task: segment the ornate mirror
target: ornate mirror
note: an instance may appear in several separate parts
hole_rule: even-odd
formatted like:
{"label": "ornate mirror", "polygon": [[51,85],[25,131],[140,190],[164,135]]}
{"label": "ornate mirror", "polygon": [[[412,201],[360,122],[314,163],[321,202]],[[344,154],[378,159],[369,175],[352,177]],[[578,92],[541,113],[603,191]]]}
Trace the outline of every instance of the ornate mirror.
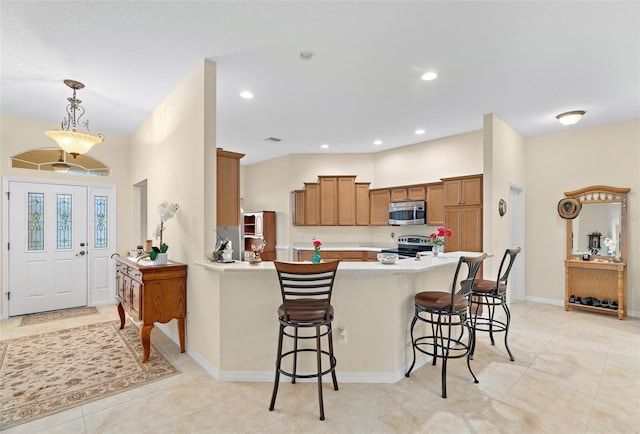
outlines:
{"label": "ornate mirror", "polygon": [[615,262],[626,261],[626,226],[627,194],[631,189],[605,186],[594,186],[564,193],[566,197],[563,201],[579,202],[579,213],[573,218],[567,218],[567,260],[579,256],[590,255],[591,258]]}

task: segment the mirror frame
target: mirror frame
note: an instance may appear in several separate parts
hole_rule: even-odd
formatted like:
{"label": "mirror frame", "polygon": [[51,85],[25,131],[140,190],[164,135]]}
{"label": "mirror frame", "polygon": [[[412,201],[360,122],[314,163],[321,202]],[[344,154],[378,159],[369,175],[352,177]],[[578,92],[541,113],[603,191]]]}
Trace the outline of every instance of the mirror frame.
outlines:
{"label": "mirror frame", "polygon": [[[626,235],[627,227],[627,195],[631,189],[629,188],[620,188],[608,186],[597,185],[563,193],[566,198],[572,198],[578,200],[581,205],[587,204],[608,203],[621,203],[621,219],[620,234],[621,240],[620,261],[626,264],[627,252],[627,239]],[[569,260],[582,258],[582,254],[575,254],[572,250],[572,219],[567,219],[566,258]],[[611,256],[591,255],[591,258],[596,258],[610,262],[614,260]]]}

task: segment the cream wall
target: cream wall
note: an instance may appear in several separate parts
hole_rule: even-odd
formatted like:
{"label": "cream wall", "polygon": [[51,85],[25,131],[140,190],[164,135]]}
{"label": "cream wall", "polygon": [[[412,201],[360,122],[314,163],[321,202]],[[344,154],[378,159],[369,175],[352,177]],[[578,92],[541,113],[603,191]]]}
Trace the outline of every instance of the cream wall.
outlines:
{"label": "cream wall", "polygon": [[[37,181],[52,181],[64,183],[93,184],[108,184],[115,185],[116,189],[118,211],[116,218],[117,231],[116,240],[116,246],[112,247],[113,252],[123,252],[129,248],[131,220],[129,219],[131,202],[129,173],[127,159],[122,157],[127,155],[129,142],[127,137],[103,132],[106,138],[102,144],[94,146],[90,152],[91,156],[103,163],[111,169],[111,175],[106,177],[94,176],[84,176],[48,171],[39,171],[27,169],[11,168],[10,157],[28,150],[57,147],[55,143],[44,135],[45,130],[60,129],[60,125],[20,118],[7,116],[0,116],[0,174],[3,178],[26,179]],[[0,299],[0,313],[2,310],[2,302],[5,298],[4,293],[8,289],[2,288],[3,295]],[[2,263],[4,250],[0,248],[0,263]],[[0,204],[0,213],[5,202],[4,197]],[[2,239],[0,245],[6,245],[6,240]],[[0,281],[4,278],[0,267]],[[99,126],[99,120],[95,119],[94,124]],[[0,239],[4,235],[0,233]]]}
{"label": "cream wall", "polygon": [[374,165],[373,170],[375,178],[371,188],[376,188],[430,182],[437,182],[442,178],[482,173],[483,167],[482,129],[471,132],[429,141],[381,152],[374,154]]}
{"label": "cream wall", "polygon": [[[186,329],[188,347],[216,366],[219,359],[219,341],[213,337],[219,332],[219,318],[216,279],[192,263],[203,259],[214,241],[216,188],[215,179],[215,84],[216,72],[214,63],[205,61],[193,70],[152,113],[131,136],[131,149],[130,156],[132,185],[146,179],[148,191],[148,226],[151,233],[160,221],[155,207],[164,200],[178,203],[180,207],[175,217],[169,221],[163,239],[170,247],[168,252],[170,259],[188,264],[187,297],[187,309],[188,313]],[[171,334],[176,335],[175,319],[168,327]]]}
{"label": "cream wall", "polygon": [[526,274],[527,297],[534,300],[561,303],[564,296],[564,272],[566,221],[557,215],[557,202],[564,197],[564,192],[594,185],[606,185],[631,188],[628,198],[628,283],[629,311],[635,316],[640,316],[640,288],[638,283],[640,278],[640,224],[638,218],[640,207],[638,196],[640,189],[639,169],[640,165],[640,119],[590,128],[569,129],[560,133],[526,139],[525,151],[526,193],[526,241],[527,245]]}
{"label": "cream wall", "polygon": [[[525,139],[516,131],[493,114],[486,114],[483,121],[483,143],[484,153],[483,188],[484,192],[483,203],[483,241],[484,251],[493,253],[494,256],[485,260],[484,271],[486,278],[495,278],[504,251],[508,248],[517,246],[513,245],[510,239],[510,231],[508,214],[502,217],[497,213],[498,202],[501,198],[509,202],[511,183],[524,187],[525,181],[525,168],[524,159]],[[525,258],[524,249],[518,259]]]}
{"label": "cream wall", "polygon": [[482,145],[482,130],[372,154],[295,154],[243,167],[242,188],[245,210],[250,211],[263,210],[274,210],[277,214],[277,243],[280,248],[278,259],[290,259],[290,248],[297,245],[311,245],[313,238],[319,238],[324,244],[394,246],[398,242],[389,235],[428,234],[435,228],[427,226],[386,227],[293,226],[290,210],[290,191],[304,188],[304,182],[317,182],[317,175],[357,175],[356,182],[371,182],[371,188],[385,187],[438,181],[444,177],[482,173],[483,168]]}

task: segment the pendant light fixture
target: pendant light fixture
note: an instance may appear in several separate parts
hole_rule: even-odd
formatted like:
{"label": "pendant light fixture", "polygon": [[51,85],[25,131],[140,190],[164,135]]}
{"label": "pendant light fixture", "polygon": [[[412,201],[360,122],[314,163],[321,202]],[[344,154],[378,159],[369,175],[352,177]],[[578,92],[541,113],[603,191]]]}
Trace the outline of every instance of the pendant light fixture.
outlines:
{"label": "pendant light fixture", "polygon": [[[45,135],[55,141],[61,149],[76,158],[78,155],[87,153],[94,145],[104,142],[104,136],[100,134],[92,135],[89,130],[89,120],[81,120],[85,112],[84,108],[80,105],[82,101],[76,98],[76,91],[85,87],[84,84],[74,80],[67,79],[63,82],[73,90],[73,96],[66,99],[70,102],[66,107],[67,115],[61,123],[61,130],[54,130],[46,131]],[[78,126],[86,129],[86,133],[77,131]]]}
{"label": "pendant light fixture", "polygon": [[571,111],[559,114],[555,117],[564,125],[571,125],[575,124],[580,121],[582,117],[586,112],[582,110],[577,110],[575,111]]}
{"label": "pendant light fixture", "polygon": [[71,166],[67,164],[64,158],[64,151],[60,149],[60,155],[59,159],[56,163],[52,163],[51,165],[53,170],[57,172],[65,173],[68,172]]}

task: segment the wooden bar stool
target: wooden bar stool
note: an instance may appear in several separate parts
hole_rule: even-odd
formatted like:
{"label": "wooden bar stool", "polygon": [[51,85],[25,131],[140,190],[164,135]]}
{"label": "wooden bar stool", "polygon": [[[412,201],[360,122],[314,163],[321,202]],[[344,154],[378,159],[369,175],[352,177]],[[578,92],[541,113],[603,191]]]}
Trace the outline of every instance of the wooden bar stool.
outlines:
{"label": "wooden bar stool", "polygon": [[[508,278],[516,257],[521,250],[519,247],[512,249],[506,249],[500,264],[496,280],[475,279],[472,290],[473,302],[472,314],[473,312],[472,324],[475,332],[488,332],[491,340],[491,345],[495,345],[493,333],[497,333],[504,332],[504,342],[511,361],[515,360],[508,346],[508,334],[511,317],[506,298]],[[507,318],[503,321],[495,318],[495,308],[501,305]],[[475,348],[475,344],[471,351],[471,358],[473,358]],[[483,316],[484,306],[486,306],[487,316]],[[509,257],[508,265],[506,262]]]}
{"label": "wooden bar stool", "polygon": [[[320,415],[320,420],[325,420],[322,387],[322,376],[331,372],[334,390],[339,390],[335,372],[336,360],[333,352],[332,323],[334,316],[334,309],[331,303],[331,298],[336,271],[340,261],[334,260],[317,264],[284,262],[274,261],[279,280],[283,303],[278,307],[279,333],[274,386],[269,410],[273,411],[275,405],[279,382],[280,374],[291,377],[294,384],[297,378],[317,378]],[[302,374],[297,372],[298,354],[313,351],[316,355],[317,372]],[[282,369],[282,359],[287,356],[293,356],[292,373]],[[298,340],[315,339],[315,348],[298,348]],[[293,339],[293,350],[283,352],[283,340],[285,336]],[[322,350],[321,337],[327,336],[328,350]],[[328,358],[328,366],[323,370],[322,357]]]}
{"label": "wooden bar stool", "polygon": [[[409,377],[416,361],[416,350],[432,357],[432,364],[435,365],[438,358],[442,358],[442,372],[441,377],[443,398],[447,398],[446,387],[446,371],[448,359],[466,357],[469,370],[476,384],[478,381],[470,366],[470,356],[474,343],[474,333],[470,320],[471,291],[477,273],[484,260],[488,255],[486,253],[476,257],[460,257],[455,272],[452,285],[450,291],[427,291],[416,294],[414,298],[415,312],[411,325],[411,335],[413,354],[413,362],[404,376]],[[414,328],[418,320],[425,322],[431,326],[431,334],[418,337],[414,337]],[[467,276],[461,289],[456,292],[458,285],[458,277],[463,265],[467,265]],[[468,336],[466,343],[463,339],[465,328]],[[460,327],[453,336],[452,333],[455,327]]]}

